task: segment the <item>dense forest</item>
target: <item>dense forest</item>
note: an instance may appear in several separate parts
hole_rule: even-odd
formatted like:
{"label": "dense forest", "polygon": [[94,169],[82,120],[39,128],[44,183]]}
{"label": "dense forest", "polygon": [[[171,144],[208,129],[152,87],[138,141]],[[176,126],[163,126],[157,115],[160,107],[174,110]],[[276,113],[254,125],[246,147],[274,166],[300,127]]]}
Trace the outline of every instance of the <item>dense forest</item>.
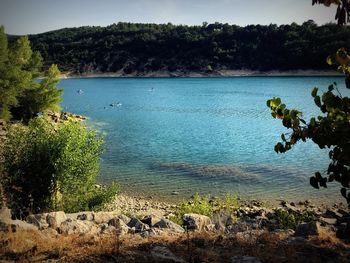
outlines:
{"label": "dense forest", "polygon": [[300,69],[329,70],[330,68],[325,61],[326,57],[340,47],[350,48],[350,28],[330,24],[319,26],[311,20],[299,25],[295,23],[288,25],[250,25],[243,27],[219,23],[210,24],[204,23],[200,26],[193,26],[166,24],[151,24],[119,23],[104,27],[92,27],[66,28],[36,35],[29,36],[34,50],[39,50],[48,66],[54,62],[63,71],[75,73],[104,72],[115,72],[119,71],[125,74],[137,73],[141,74],[156,71],[183,72],[214,72],[227,69],[231,70],[246,69],[263,71],[276,70],[293,70]]}

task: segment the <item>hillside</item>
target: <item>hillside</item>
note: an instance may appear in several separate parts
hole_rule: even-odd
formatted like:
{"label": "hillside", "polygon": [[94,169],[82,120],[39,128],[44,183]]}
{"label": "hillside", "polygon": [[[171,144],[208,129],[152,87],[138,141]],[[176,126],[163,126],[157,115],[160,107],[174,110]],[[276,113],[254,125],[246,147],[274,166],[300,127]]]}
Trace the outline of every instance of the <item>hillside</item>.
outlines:
{"label": "hillside", "polygon": [[221,70],[239,70],[244,69],[261,71],[280,70],[284,71],[301,69],[324,70],[332,69],[325,63],[326,57],[341,47],[350,48],[350,27],[339,27],[334,24],[318,26],[311,20],[299,25],[295,24],[278,26],[273,24],[267,26],[257,25],[249,25],[245,27],[220,23],[210,24],[205,23],[201,26],[193,26],[166,24],[144,24],[122,23],[115,24],[105,27],[90,27],[68,28],[30,36],[33,48],[40,51],[47,65],[57,63],[62,71],[76,73],[93,73],[120,72],[124,74],[145,73],[158,71],[175,72],[196,72],[209,73]]}

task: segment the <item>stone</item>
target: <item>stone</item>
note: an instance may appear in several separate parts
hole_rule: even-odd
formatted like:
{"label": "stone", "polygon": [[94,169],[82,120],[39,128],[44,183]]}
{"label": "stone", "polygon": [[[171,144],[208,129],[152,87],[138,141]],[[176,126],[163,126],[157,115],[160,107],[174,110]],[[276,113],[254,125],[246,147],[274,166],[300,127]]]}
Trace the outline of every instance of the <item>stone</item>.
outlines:
{"label": "stone", "polygon": [[106,224],[102,224],[104,225],[100,228],[100,233],[103,234],[111,234],[115,235],[117,234],[117,230],[114,226]]}
{"label": "stone", "polygon": [[62,223],[67,220],[66,214],[62,211],[57,211],[59,212],[52,212],[47,214],[47,222],[49,226],[50,227],[54,229],[59,228]]}
{"label": "stone", "polygon": [[312,222],[308,223],[303,223],[297,226],[294,236],[299,237],[306,237],[314,235],[316,235],[316,236],[320,234],[321,227],[319,222]]}
{"label": "stone", "polygon": [[96,224],[109,223],[107,222],[116,216],[116,214],[112,212],[111,212],[98,212],[93,214],[94,216],[94,221]]}
{"label": "stone", "polygon": [[91,221],[75,220],[68,219],[62,223],[58,229],[59,233],[64,235],[77,234],[84,234],[89,233],[93,234],[98,232],[98,230],[95,224]]}
{"label": "stone", "polygon": [[152,262],[160,262],[179,263],[185,263],[185,261],[180,258],[172,253],[167,247],[156,246],[151,250]]}
{"label": "stone", "polygon": [[151,228],[146,230],[145,230],[141,232],[140,231],[140,236],[144,238],[152,237],[161,235],[163,232],[159,229],[155,228]]}
{"label": "stone", "polygon": [[33,214],[26,217],[26,222],[27,222],[34,225],[40,229],[45,229],[49,227],[49,224],[47,222],[47,213],[43,213],[45,214]]}
{"label": "stone", "polygon": [[336,225],[337,221],[337,220],[336,218],[332,218],[320,217],[319,220],[321,223],[328,225]]}
{"label": "stone", "polygon": [[119,215],[118,218],[122,220],[125,224],[128,224],[130,222],[131,218],[123,214]]}
{"label": "stone", "polygon": [[94,219],[94,213],[92,212],[81,212],[83,213],[79,213],[76,218],[76,219],[83,220],[93,221]]}
{"label": "stone", "polygon": [[249,256],[236,256],[231,259],[231,262],[234,263],[262,263],[258,258]]}
{"label": "stone", "polygon": [[210,218],[208,216],[191,213],[189,214],[184,214],[183,218],[184,224],[189,230],[203,230],[205,227],[206,226],[212,223]]}
{"label": "stone", "polygon": [[136,233],[146,230],[150,228],[147,224],[142,223],[139,219],[135,218],[132,218],[128,224],[126,225],[135,231]]}
{"label": "stone", "polygon": [[171,231],[177,233],[182,233],[186,231],[179,225],[167,219],[161,219],[159,222],[154,225],[154,227],[155,227]]}
{"label": "stone", "polygon": [[336,210],[332,209],[327,209],[324,215],[325,217],[340,218],[343,216],[343,215]]}
{"label": "stone", "polygon": [[115,228],[117,233],[121,235],[127,234],[129,232],[129,228],[125,222],[121,219],[117,217],[112,219],[108,222],[109,227],[110,226],[116,227]]}
{"label": "stone", "polygon": [[142,220],[141,218],[141,222],[142,222],[150,226],[151,227],[152,227],[158,222],[162,219],[161,218],[155,215],[149,215],[145,216]]}
{"label": "stone", "polygon": [[11,210],[5,206],[0,209],[0,222],[4,223],[8,223],[12,221],[12,219]]}
{"label": "stone", "polygon": [[24,230],[26,231],[30,230],[37,231],[38,229],[37,227],[24,221],[18,220],[10,220],[12,221],[8,221],[4,222],[5,221],[0,222],[0,231],[7,232],[16,232]]}

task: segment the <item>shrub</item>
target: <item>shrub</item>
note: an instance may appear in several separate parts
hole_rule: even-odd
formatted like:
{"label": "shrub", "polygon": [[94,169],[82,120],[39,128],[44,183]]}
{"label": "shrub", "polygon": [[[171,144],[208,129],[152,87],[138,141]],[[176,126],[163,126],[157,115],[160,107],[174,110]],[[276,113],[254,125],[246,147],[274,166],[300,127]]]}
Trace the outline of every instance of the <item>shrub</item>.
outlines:
{"label": "shrub", "polygon": [[282,209],[277,209],[275,210],[276,218],[276,222],[275,227],[279,229],[291,229],[295,230],[298,225],[302,223],[307,223],[312,221],[315,220],[315,216],[313,212],[309,211],[297,212],[292,212],[294,211],[289,212]]}
{"label": "shrub", "polygon": [[216,201],[209,201],[207,197],[200,196],[198,193],[194,193],[193,200],[188,201],[184,201],[180,204],[175,212],[175,215],[170,219],[178,224],[183,225],[183,214],[193,213],[207,216],[212,217],[215,212],[225,211],[231,213],[238,208],[238,201],[236,196],[230,194],[226,194],[223,198]]}
{"label": "shrub", "polygon": [[29,213],[42,212],[59,209],[68,212],[72,212],[100,207],[102,203],[108,201],[118,190],[115,185],[109,188],[96,189],[95,184],[99,169],[99,163],[103,140],[93,131],[79,123],[68,121],[58,124],[54,124],[44,118],[35,118],[29,122],[28,126],[17,124],[10,127],[4,146],[3,156],[4,162],[3,188],[7,203],[18,217]]}

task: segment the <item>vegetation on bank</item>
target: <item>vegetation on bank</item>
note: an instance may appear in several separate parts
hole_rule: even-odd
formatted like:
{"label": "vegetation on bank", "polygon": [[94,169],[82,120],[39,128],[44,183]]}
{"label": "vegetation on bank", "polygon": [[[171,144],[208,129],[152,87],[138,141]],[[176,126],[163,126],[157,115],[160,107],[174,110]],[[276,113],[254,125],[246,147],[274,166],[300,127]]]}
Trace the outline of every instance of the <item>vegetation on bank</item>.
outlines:
{"label": "vegetation on bank", "polygon": [[350,28],[330,24],[318,26],[311,20],[300,25],[293,23],[289,25],[250,25],[243,27],[220,23],[209,24],[205,22],[200,26],[174,25],[170,23],[164,24],[117,23],[106,27],[90,26],[75,28],[66,28],[36,35],[30,35],[30,39],[34,49],[40,51],[47,65],[54,63],[58,64],[61,70],[77,74],[93,72],[115,72],[120,71],[125,74],[154,72],[152,71],[190,72],[194,71],[208,73],[227,69],[231,70],[246,69],[263,71],[274,70],[293,70],[300,69],[329,70],[329,66],[324,63],[324,59],[330,52],[334,52],[340,47],[350,48]]}
{"label": "vegetation on bank", "polygon": [[[10,207],[15,217],[23,217],[31,213],[45,212],[55,210],[63,210],[69,212],[98,209],[113,198],[120,188],[115,183],[108,187],[96,187],[96,178],[99,172],[99,164],[103,141],[93,130],[87,128],[82,123],[71,120],[59,121],[48,118],[47,113],[51,111],[59,110],[62,92],[57,86],[59,79],[59,71],[56,65],[51,65],[46,74],[42,73],[42,58],[38,52],[33,52],[27,37],[19,38],[9,47],[3,27],[0,28],[0,119],[11,121],[6,126],[7,131],[5,136],[0,138],[0,192],[6,206]],[[37,79],[43,76],[41,80]]]}

